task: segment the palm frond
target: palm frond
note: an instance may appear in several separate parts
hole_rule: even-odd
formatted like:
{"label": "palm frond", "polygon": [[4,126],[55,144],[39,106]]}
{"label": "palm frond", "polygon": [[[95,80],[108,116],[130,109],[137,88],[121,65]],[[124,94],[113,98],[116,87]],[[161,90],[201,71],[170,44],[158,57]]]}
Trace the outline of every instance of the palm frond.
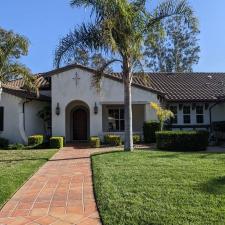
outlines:
{"label": "palm frond", "polygon": [[169,17],[178,15],[182,15],[185,19],[187,23],[191,23],[192,25],[197,26],[198,21],[197,21],[196,17],[193,16],[194,13],[191,7],[186,0],[165,0],[164,2],[160,3],[154,11],[152,15],[151,15],[147,25],[147,28],[153,26],[158,23],[163,19]]}
{"label": "palm frond", "polygon": [[33,77],[30,71],[27,67],[20,63],[16,63],[18,62],[8,65],[4,70],[4,72],[0,77],[0,81],[2,81],[4,83],[8,81],[11,76],[12,78],[12,75],[15,79],[18,78],[23,78],[24,82],[24,89],[28,90],[29,91],[34,91],[39,97],[39,88],[36,82],[35,83],[36,79],[34,76]]}
{"label": "palm frond", "polygon": [[122,63],[122,61],[118,59],[112,59],[106,62],[106,63],[102,65],[102,67],[97,70],[96,71],[93,75],[92,77],[91,86],[95,87],[98,93],[99,91],[100,93],[101,87],[101,81],[105,71],[110,65],[116,62],[118,62]]}
{"label": "palm frond", "polygon": [[66,60],[74,54],[75,49],[77,49],[77,47],[82,48],[88,49],[91,51],[102,51],[103,49],[107,51],[108,47],[100,28],[92,24],[82,24],[81,26],[76,29],[75,28],[73,32],[71,32],[65,37],[61,39],[59,44],[55,52],[54,66],[59,67],[62,62]]}

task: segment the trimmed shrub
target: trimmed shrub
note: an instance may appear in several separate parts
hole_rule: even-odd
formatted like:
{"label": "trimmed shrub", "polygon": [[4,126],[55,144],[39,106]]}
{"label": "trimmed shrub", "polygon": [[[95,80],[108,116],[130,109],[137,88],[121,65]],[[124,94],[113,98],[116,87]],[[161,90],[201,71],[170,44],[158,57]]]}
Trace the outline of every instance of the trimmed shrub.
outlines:
{"label": "trimmed shrub", "polygon": [[60,149],[63,148],[64,144],[64,137],[51,137],[50,140],[50,148],[56,149]]}
{"label": "trimmed shrub", "polygon": [[140,143],[141,141],[141,136],[139,135],[133,135],[133,143],[136,144]]}
{"label": "trimmed shrub", "polygon": [[90,141],[90,146],[93,148],[99,148],[100,146],[100,138],[96,136],[92,136],[91,138],[90,136],[89,143]]}
{"label": "trimmed shrub", "polygon": [[148,121],[150,122],[145,122],[143,128],[144,142],[147,143],[155,143],[156,141],[156,137],[155,133],[160,130],[160,123],[156,121]]}
{"label": "trimmed shrub", "polygon": [[162,131],[160,132],[156,132],[156,136],[157,148],[158,148],[162,150],[191,151],[196,151],[205,150],[208,145],[209,132],[205,131]]}
{"label": "trimmed shrub", "polygon": [[0,148],[3,149],[7,149],[8,147],[9,142],[8,139],[2,138],[0,138]]}
{"label": "trimmed shrub", "polygon": [[32,135],[34,136],[29,136],[28,139],[28,146],[36,146],[37,147],[43,144],[44,142],[44,136],[42,135]]}
{"label": "trimmed shrub", "polygon": [[11,150],[21,150],[25,149],[25,146],[23,144],[18,143],[14,144],[8,145],[8,149]]}
{"label": "trimmed shrub", "polygon": [[105,135],[104,138],[104,142],[107,144],[114,146],[118,146],[122,145],[122,141],[120,136],[118,135]]}

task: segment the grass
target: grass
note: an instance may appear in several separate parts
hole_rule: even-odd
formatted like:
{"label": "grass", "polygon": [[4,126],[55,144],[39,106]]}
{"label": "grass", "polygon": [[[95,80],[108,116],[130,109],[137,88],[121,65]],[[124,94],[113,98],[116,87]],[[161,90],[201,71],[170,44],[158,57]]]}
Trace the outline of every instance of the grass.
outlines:
{"label": "grass", "polygon": [[92,161],[95,192],[101,217],[104,225],[165,225],[175,225],[179,224],[183,225],[190,224],[198,225],[225,224],[225,154],[207,153],[182,153],[151,151],[137,151],[132,153],[122,152],[117,152],[92,156]]}
{"label": "grass", "polygon": [[50,157],[53,156],[56,150],[0,150],[0,208],[12,195],[33,173],[37,171],[38,168],[46,162],[47,162]]}

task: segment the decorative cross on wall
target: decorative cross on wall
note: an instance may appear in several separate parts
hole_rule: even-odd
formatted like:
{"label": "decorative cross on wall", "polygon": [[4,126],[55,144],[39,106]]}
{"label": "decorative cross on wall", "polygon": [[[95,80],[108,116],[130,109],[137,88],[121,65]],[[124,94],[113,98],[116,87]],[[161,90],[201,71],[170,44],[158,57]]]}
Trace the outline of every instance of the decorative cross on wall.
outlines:
{"label": "decorative cross on wall", "polygon": [[74,78],[72,79],[75,80],[76,84],[77,87],[78,85],[78,83],[80,79],[79,75],[76,73]]}

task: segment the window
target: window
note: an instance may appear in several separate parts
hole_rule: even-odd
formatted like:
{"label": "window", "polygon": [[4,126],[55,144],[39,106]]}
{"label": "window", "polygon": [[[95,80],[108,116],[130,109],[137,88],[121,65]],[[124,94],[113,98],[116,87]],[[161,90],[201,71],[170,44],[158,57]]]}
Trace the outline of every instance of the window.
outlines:
{"label": "window", "polygon": [[191,122],[190,107],[191,106],[183,106],[183,123],[186,124],[190,124]]}
{"label": "window", "polygon": [[0,131],[3,131],[4,127],[4,107],[0,107]]}
{"label": "window", "polygon": [[119,132],[124,131],[125,124],[124,117],[124,109],[122,108],[112,108],[108,109],[108,131],[111,132]]}
{"label": "window", "polygon": [[200,124],[204,123],[204,111],[203,106],[196,106],[196,121],[199,125]]}
{"label": "window", "polygon": [[175,117],[171,118],[171,123],[173,124],[177,124],[178,120],[177,115],[177,106],[170,106],[170,110],[173,112],[174,116]]}

